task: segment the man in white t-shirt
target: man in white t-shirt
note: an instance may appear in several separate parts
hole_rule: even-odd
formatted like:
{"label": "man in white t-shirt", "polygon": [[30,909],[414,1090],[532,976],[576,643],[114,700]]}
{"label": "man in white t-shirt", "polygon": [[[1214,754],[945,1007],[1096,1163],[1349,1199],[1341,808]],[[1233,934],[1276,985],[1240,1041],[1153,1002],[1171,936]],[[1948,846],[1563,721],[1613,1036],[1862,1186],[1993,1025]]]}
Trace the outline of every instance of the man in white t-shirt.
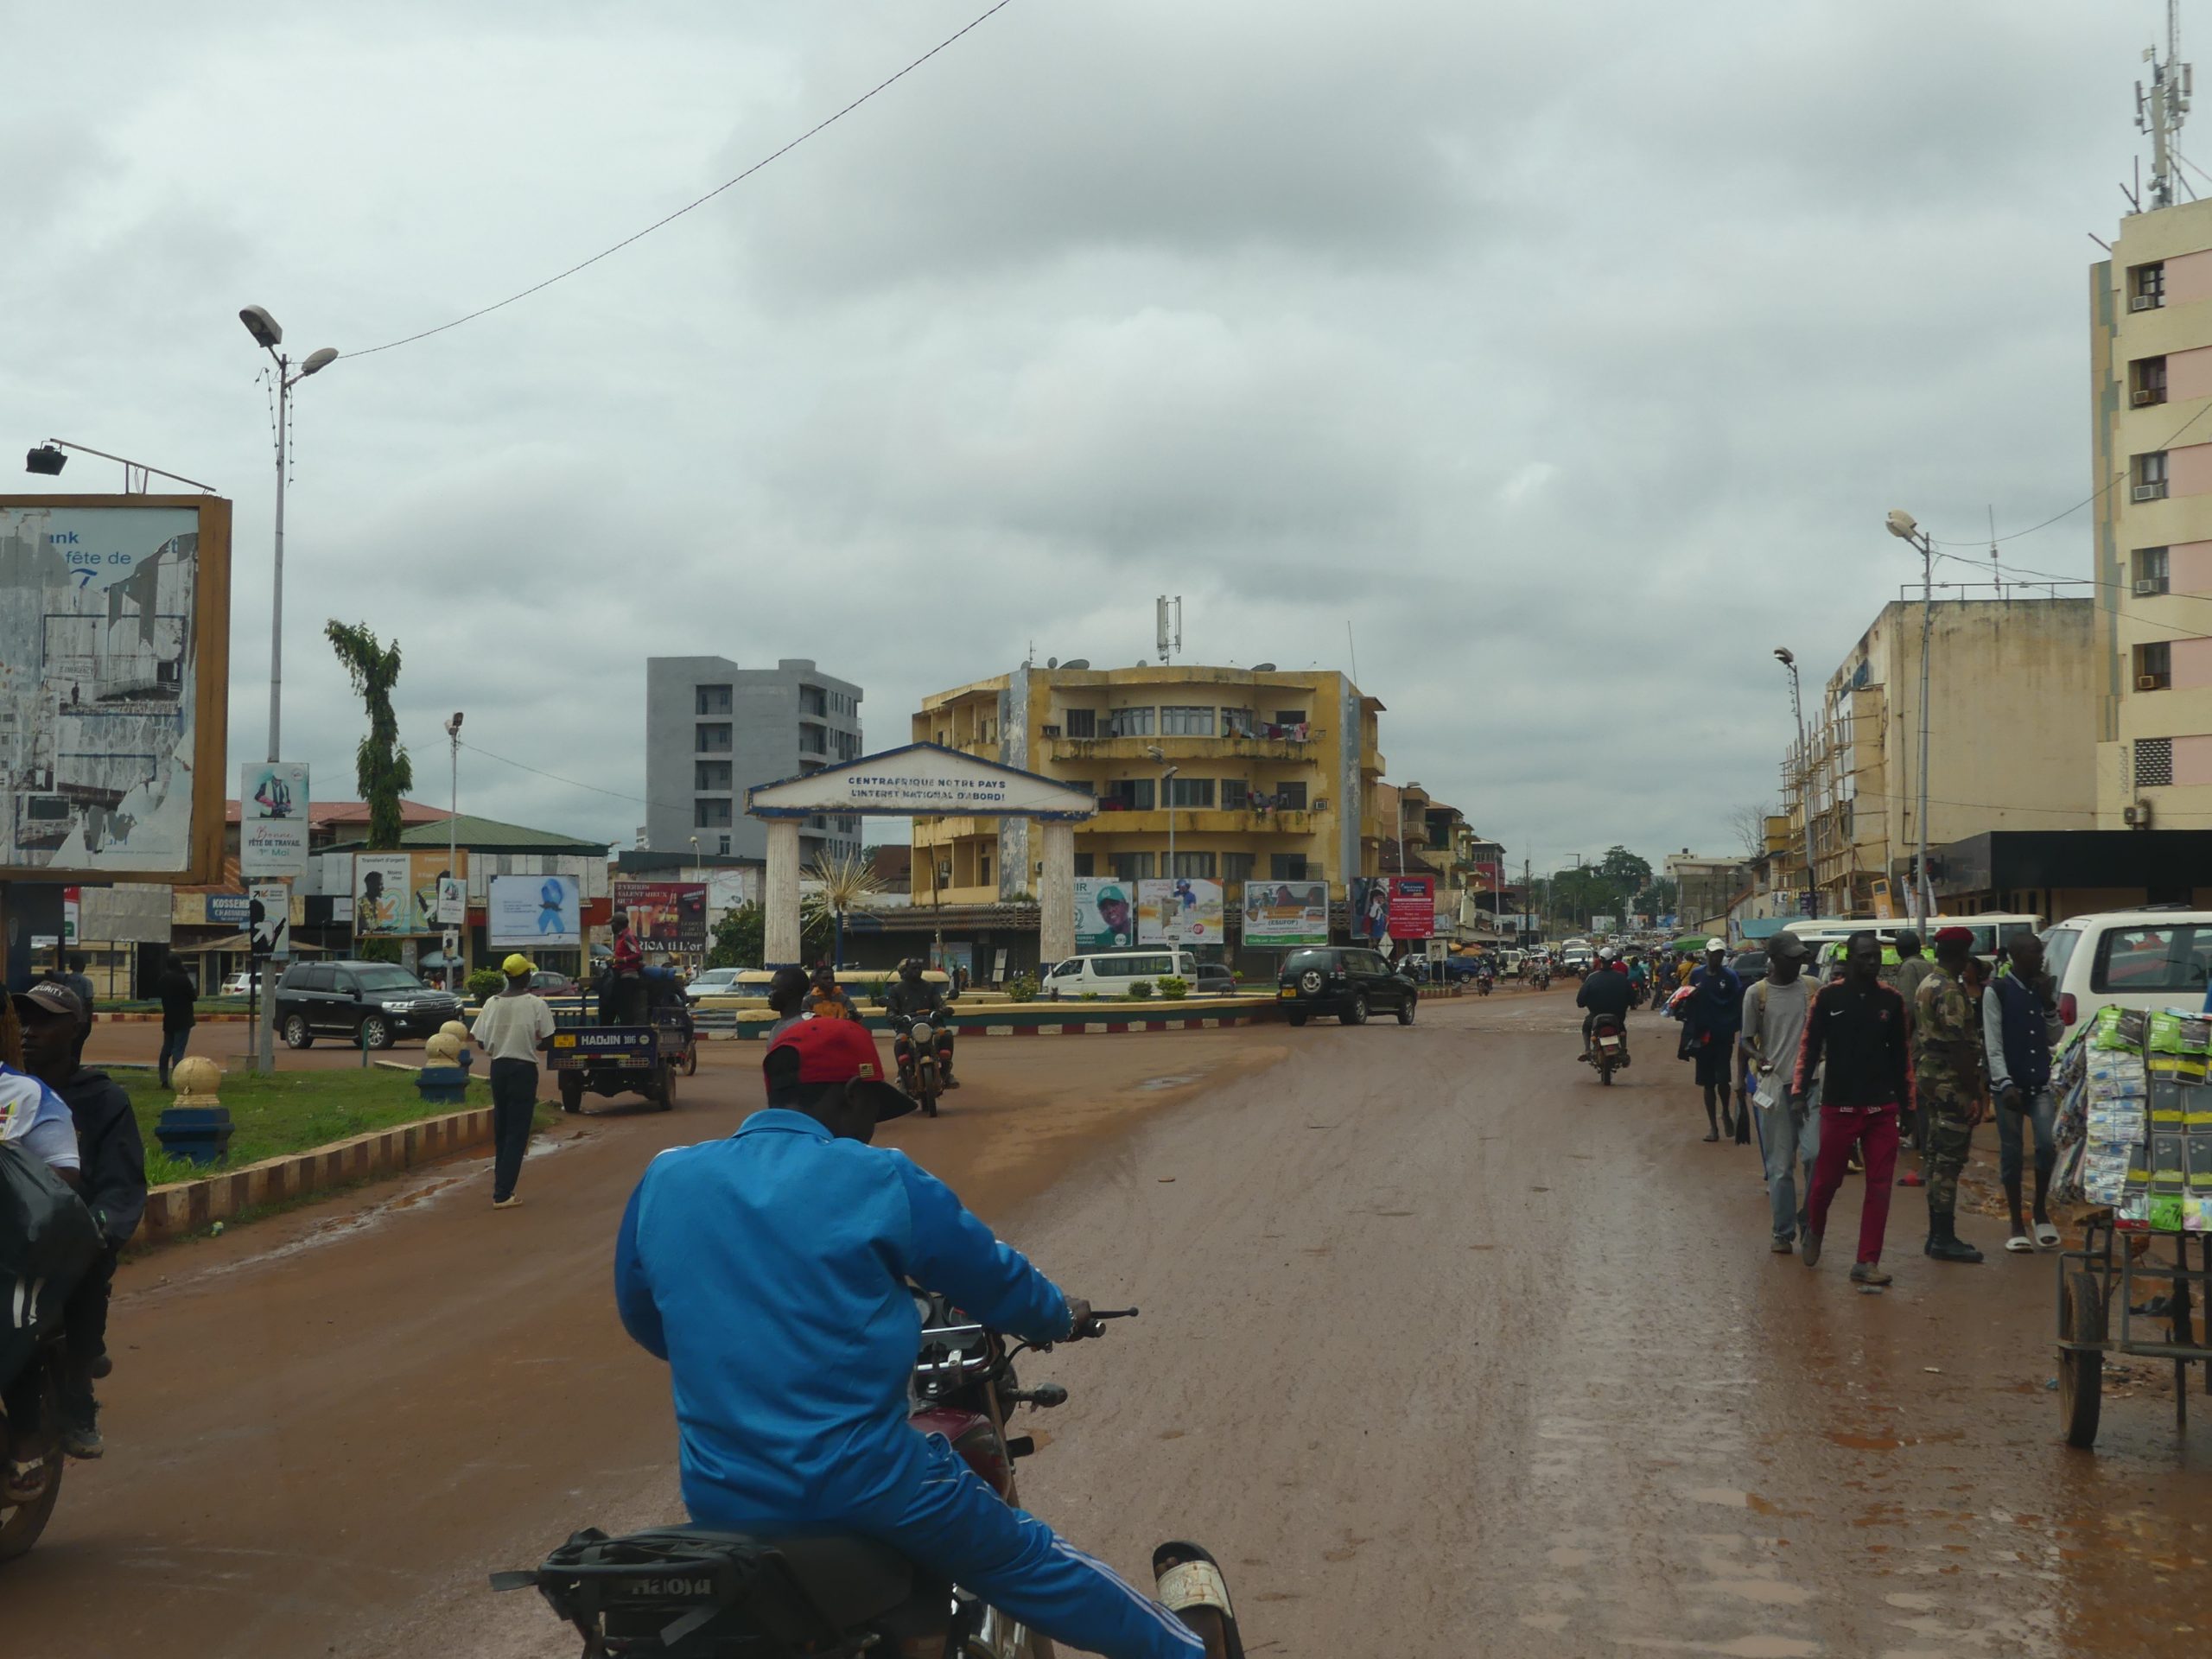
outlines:
{"label": "man in white t-shirt", "polygon": [[1810,1002],[1811,988],[1800,972],[1811,952],[1793,931],[1777,932],[1768,942],[1769,973],[1745,991],[1740,1039],[1751,1092],[1750,1105],[1757,1112],[1770,1206],[1773,1254],[1791,1254],[1799,1225],[1801,1195],[1797,1173],[1802,1165],[1805,1194],[1808,1194],[1818,1145],[1819,1118],[1810,1098],[1793,1096],[1791,1087]]}
{"label": "man in white t-shirt", "polygon": [[536,966],[519,953],[508,956],[501,965],[507,987],[486,1000],[474,1023],[471,1036],[489,1058],[488,1074],[494,1106],[495,1155],[493,1205],[499,1210],[519,1205],[514,1190],[531,1135],[537,1100],[539,1055],[550,1043],[556,1024],[549,1004],[527,988]]}

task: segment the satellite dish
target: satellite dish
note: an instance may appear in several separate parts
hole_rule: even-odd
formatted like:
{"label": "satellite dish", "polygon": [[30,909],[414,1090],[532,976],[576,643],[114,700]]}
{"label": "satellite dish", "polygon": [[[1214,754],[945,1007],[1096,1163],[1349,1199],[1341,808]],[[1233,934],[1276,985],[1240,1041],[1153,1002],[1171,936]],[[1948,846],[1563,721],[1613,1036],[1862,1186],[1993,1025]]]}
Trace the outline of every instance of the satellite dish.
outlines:
{"label": "satellite dish", "polygon": [[1255,664],[1251,671],[1257,673],[1273,672],[1277,671],[1277,665],[1272,662]]}
{"label": "satellite dish", "polygon": [[1048,658],[1047,670],[1057,670],[1059,666],[1059,661],[1056,656]]}
{"label": "satellite dish", "polygon": [[1067,661],[1063,666],[1071,671],[1081,671],[1090,669],[1091,665],[1088,658],[1073,658]]}

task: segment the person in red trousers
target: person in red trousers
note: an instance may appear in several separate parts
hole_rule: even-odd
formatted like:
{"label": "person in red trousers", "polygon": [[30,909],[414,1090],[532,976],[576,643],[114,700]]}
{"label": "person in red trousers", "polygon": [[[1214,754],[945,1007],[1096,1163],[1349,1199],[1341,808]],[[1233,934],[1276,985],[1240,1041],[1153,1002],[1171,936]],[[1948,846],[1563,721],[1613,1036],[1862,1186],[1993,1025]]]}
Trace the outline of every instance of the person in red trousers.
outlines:
{"label": "person in red trousers", "polygon": [[1897,991],[1880,982],[1881,949],[1875,933],[1862,930],[1847,941],[1844,976],[1821,989],[1808,1011],[1793,1082],[1793,1093],[1802,1094],[1823,1066],[1819,1148],[1801,1255],[1808,1268],[1819,1262],[1827,1213],[1855,1150],[1864,1162],[1865,1179],[1858,1256],[1850,1277],[1859,1285],[1886,1286],[1892,1277],[1879,1267],[1898,1146],[1900,1108],[1911,1098],[1911,1077],[1905,1007]]}

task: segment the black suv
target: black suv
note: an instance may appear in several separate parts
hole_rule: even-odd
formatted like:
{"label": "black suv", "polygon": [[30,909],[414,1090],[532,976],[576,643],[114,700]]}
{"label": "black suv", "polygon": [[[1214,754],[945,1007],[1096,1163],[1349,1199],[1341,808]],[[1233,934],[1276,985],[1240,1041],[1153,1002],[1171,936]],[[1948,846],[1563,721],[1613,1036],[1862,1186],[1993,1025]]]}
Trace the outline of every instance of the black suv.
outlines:
{"label": "black suv", "polygon": [[1378,952],[1363,947],[1332,947],[1297,950],[1287,957],[1280,976],[1278,995],[1290,1025],[1301,1027],[1310,1016],[1334,1014],[1347,1026],[1364,1024],[1373,1010],[1394,1010],[1401,1025],[1412,1024],[1418,1001],[1419,986],[1393,971]]}
{"label": "black suv", "polygon": [[461,999],[428,986],[401,967],[390,963],[351,960],[315,963],[296,963],[285,971],[275,992],[275,1022],[289,1047],[308,1049],[317,1036],[340,1036],[355,1045],[378,1049],[388,1047],[398,1038],[426,1038],[461,1014]]}

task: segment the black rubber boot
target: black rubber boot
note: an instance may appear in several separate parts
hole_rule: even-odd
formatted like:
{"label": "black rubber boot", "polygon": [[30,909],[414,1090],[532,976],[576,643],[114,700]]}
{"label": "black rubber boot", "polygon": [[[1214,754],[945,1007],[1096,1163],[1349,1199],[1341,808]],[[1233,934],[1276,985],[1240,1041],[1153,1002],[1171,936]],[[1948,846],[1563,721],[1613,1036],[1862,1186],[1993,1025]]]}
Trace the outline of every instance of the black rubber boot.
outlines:
{"label": "black rubber boot", "polygon": [[1928,1256],[1941,1261],[1970,1264],[1980,1263],[1985,1260],[1982,1251],[1957,1237],[1955,1229],[1954,1213],[1931,1211],[1929,1235],[1923,1251]]}

